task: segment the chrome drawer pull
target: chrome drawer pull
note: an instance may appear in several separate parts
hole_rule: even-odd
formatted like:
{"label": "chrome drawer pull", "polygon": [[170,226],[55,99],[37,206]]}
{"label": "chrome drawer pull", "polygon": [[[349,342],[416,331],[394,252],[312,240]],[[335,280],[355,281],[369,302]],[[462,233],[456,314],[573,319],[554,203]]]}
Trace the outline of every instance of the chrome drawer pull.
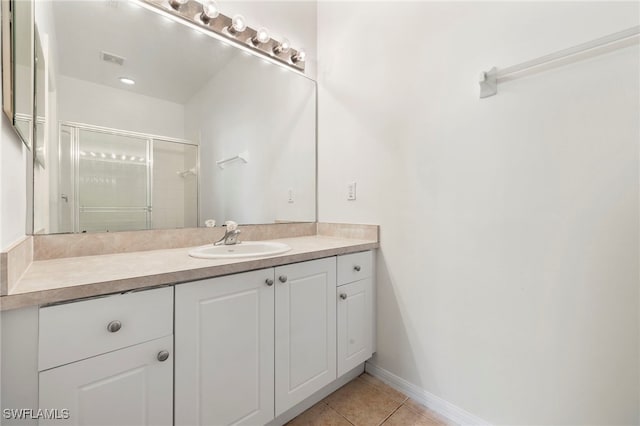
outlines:
{"label": "chrome drawer pull", "polygon": [[343,293],[342,294],[341,292],[340,297],[342,300],[346,300],[347,298],[347,294]]}
{"label": "chrome drawer pull", "polygon": [[169,352],[165,350],[161,350],[157,355],[157,357],[158,361],[162,362],[166,361],[169,357]]}
{"label": "chrome drawer pull", "polygon": [[285,283],[287,280],[288,279],[286,275],[281,275],[280,277],[279,275],[279,280],[281,283]]}
{"label": "chrome drawer pull", "polygon": [[274,284],[274,280],[269,278],[268,277],[265,281],[265,282],[268,286],[272,286]]}
{"label": "chrome drawer pull", "polygon": [[111,321],[107,326],[107,330],[112,333],[114,333],[120,330],[122,326],[122,324],[120,321],[114,320],[115,321]]}
{"label": "chrome drawer pull", "polygon": [[361,271],[361,266],[359,265],[355,265],[353,269],[357,272]]}

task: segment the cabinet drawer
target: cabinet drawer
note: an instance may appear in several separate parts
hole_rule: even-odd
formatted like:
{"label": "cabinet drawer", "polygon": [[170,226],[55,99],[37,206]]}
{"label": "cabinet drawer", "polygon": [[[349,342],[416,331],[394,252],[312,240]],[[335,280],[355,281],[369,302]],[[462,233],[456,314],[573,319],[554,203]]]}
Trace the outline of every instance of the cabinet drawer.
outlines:
{"label": "cabinet drawer", "polygon": [[39,312],[39,371],[43,370],[172,334],[173,330],[173,287],[165,287],[158,289],[129,293],[41,308]]}
{"label": "cabinet drawer", "polygon": [[362,279],[371,277],[373,265],[372,251],[365,251],[367,252],[362,252],[338,256],[337,261],[337,285],[339,286]]}

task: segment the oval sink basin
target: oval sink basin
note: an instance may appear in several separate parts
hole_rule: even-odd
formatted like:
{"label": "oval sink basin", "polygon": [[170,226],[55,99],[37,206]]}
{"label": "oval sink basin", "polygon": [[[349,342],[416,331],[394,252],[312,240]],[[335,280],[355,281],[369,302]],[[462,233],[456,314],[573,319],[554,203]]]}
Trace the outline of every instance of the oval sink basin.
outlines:
{"label": "oval sink basin", "polygon": [[235,245],[221,245],[215,246],[211,244],[195,248],[189,252],[190,256],[198,258],[212,259],[225,258],[238,258],[251,257],[270,256],[284,253],[292,249],[284,243],[264,241],[244,241]]}

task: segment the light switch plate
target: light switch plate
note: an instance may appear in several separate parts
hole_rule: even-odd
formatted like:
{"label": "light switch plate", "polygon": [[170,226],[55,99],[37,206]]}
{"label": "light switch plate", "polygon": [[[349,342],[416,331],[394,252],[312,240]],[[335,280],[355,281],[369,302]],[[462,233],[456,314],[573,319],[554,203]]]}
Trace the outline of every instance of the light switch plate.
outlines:
{"label": "light switch plate", "polygon": [[347,200],[356,200],[356,183],[355,181],[353,182],[348,183],[347,188]]}

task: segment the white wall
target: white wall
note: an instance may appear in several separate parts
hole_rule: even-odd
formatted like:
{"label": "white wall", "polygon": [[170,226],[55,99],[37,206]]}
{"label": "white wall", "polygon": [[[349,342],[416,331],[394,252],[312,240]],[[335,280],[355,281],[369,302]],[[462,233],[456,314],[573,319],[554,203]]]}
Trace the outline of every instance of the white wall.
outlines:
{"label": "white wall", "polygon": [[0,250],[4,250],[19,239],[25,234],[26,222],[26,193],[27,189],[26,178],[27,173],[26,168],[27,156],[31,154],[26,148],[12,128],[9,120],[2,112],[0,134]]}
{"label": "white wall", "polygon": [[[501,424],[636,424],[640,422],[639,405],[638,243],[640,72],[637,46],[501,85],[497,97],[478,99],[477,75],[493,66],[508,66],[639,24],[639,3],[587,2],[421,2],[320,2],[318,15],[319,87],[319,221],[377,223],[382,227],[378,264],[378,366],[490,422]],[[358,181],[358,200],[346,202],[346,184]]]}
{"label": "white wall", "polygon": [[[26,227],[27,183],[27,156],[31,155],[12,128],[10,119],[4,113],[0,112],[1,117],[0,132],[0,252],[24,236]],[[2,72],[0,68],[0,87],[2,83]],[[23,79],[18,83],[24,83]]]}
{"label": "white wall", "polygon": [[117,89],[65,76],[58,75],[58,120],[63,121],[70,121],[124,130],[177,138],[184,138],[184,109],[183,105],[135,93],[130,91]]}
{"label": "white wall", "polygon": [[[277,221],[313,221],[315,217],[315,82],[239,52],[185,105],[186,137],[200,142],[200,223],[213,218],[220,224],[227,220],[233,220],[243,224],[270,223]],[[248,163],[234,162],[220,169],[215,162],[245,152],[249,154]],[[288,188],[294,191],[294,203],[288,203]]]}

